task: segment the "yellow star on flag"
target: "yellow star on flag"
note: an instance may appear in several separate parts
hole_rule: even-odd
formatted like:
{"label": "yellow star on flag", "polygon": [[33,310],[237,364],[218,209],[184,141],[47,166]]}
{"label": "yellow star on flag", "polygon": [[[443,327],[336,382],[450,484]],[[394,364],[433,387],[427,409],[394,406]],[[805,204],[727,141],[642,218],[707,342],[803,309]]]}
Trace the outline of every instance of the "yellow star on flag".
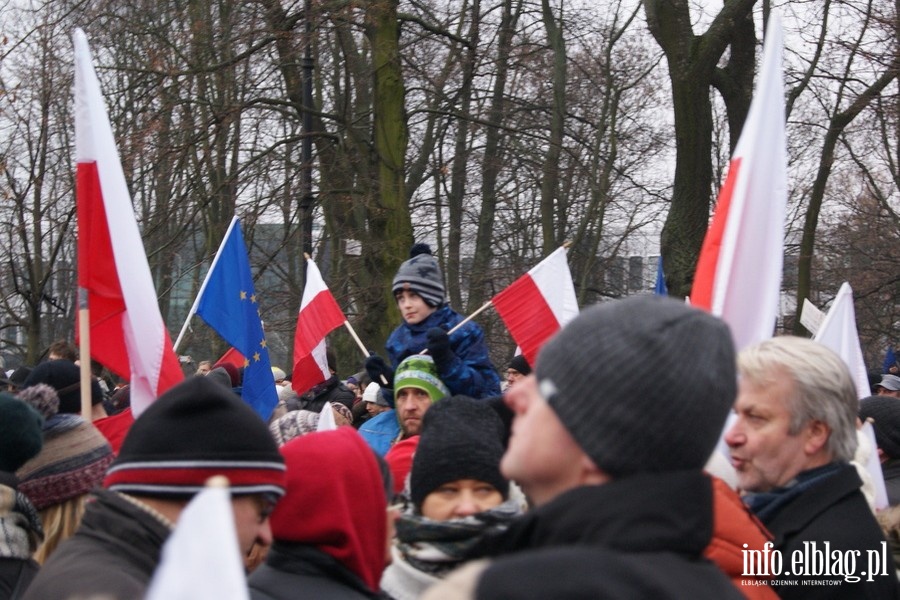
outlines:
{"label": "yellow star on flag", "polygon": [[245,300],[247,298],[247,294],[246,291],[242,291],[244,290],[240,291],[240,298],[241,300]]}

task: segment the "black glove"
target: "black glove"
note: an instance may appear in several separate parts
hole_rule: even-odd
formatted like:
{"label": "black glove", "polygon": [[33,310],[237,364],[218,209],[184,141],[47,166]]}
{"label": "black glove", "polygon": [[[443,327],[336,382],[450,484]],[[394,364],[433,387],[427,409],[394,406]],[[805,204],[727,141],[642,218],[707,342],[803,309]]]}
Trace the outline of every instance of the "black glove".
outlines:
{"label": "black glove", "polygon": [[449,336],[446,331],[438,327],[434,327],[427,330],[426,335],[428,350],[434,361],[436,366],[441,370],[441,366],[450,362],[455,356],[450,347],[450,341]]}
{"label": "black glove", "polygon": [[393,385],[394,371],[390,365],[381,357],[374,353],[365,359],[365,369],[371,380],[382,386],[391,388]]}

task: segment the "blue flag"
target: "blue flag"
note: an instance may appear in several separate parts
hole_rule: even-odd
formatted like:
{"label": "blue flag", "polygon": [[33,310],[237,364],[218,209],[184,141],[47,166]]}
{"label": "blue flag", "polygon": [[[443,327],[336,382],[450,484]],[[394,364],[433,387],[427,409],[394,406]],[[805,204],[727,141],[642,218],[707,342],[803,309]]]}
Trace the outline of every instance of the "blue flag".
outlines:
{"label": "blue flag", "polygon": [[259,310],[259,298],[255,293],[248,255],[237,217],[235,217],[220,247],[200,294],[196,313],[226,341],[245,356],[241,396],[266,422],[277,404],[277,395]]}
{"label": "blue flag", "polygon": [[882,373],[886,374],[890,372],[891,367],[898,365],[896,355],[893,346],[889,345],[883,362],[883,366]]}
{"label": "blue flag", "polygon": [[654,291],[656,295],[667,296],[667,287],[664,274],[663,265],[663,258],[661,254],[658,258],[657,273],[655,287]]}

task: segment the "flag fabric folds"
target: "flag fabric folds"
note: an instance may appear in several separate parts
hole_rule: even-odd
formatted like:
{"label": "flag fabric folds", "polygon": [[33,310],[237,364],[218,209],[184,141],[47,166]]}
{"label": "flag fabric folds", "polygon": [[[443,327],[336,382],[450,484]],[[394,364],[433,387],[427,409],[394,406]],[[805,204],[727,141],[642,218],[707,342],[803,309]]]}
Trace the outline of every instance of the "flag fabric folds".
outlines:
{"label": "flag fabric folds", "polygon": [[760,78],[725,181],[718,198],[714,217],[704,240],[696,269],[690,303],[723,318],[730,325],[737,349],[741,349],[772,336],[779,308],[782,273],[787,187],[784,115],[784,91],[782,77],[782,32],[779,18],[773,14],[766,34]]}
{"label": "flag fabric folds", "polygon": [[236,531],[228,487],[207,487],[193,498],[179,517],[176,528],[163,545],[160,562],[155,570],[147,591],[146,600],[249,600],[249,594]]}
{"label": "flag fabric folds", "polygon": [[76,196],[78,227],[78,286],[85,294],[89,311],[91,356],[113,372],[129,381],[132,410],[135,418],[161,394],[184,378],[182,371],[160,312],[155,289],[108,117],[85,34],[78,28],[73,35],[75,54],[75,84]]}
{"label": "flag fabric folds", "polygon": [[858,335],[852,291],[850,283],[844,282],[814,337],[814,340],[828,347],[841,357],[848,366],[860,399],[871,395],[867,371]]}
{"label": "flag fabric folds", "polygon": [[277,402],[277,395],[259,309],[259,298],[255,292],[248,256],[238,219],[234,217],[210,269],[197,302],[197,314],[227,342],[245,357],[241,396],[264,420],[268,420]]}
{"label": "flag fabric folds", "polygon": [[325,337],[346,321],[346,317],[322,278],[321,274],[312,258],[307,260],[306,282],[296,327],[293,354],[292,388],[300,395],[331,377],[327,363]]}
{"label": "flag fabric folds", "polygon": [[549,338],[579,313],[573,282],[566,258],[566,248],[560,247],[493,298],[492,303],[528,362],[533,366],[540,348]]}
{"label": "flag fabric folds", "polygon": [[232,347],[227,350],[215,363],[216,364],[228,363],[234,365],[237,369],[245,366],[246,362],[246,358],[236,349]]}
{"label": "flag fabric folds", "polygon": [[657,262],[657,273],[654,291],[656,295],[664,296],[668,295],[667,285],[665,279],[663,264],[663,257],[660,255]]}

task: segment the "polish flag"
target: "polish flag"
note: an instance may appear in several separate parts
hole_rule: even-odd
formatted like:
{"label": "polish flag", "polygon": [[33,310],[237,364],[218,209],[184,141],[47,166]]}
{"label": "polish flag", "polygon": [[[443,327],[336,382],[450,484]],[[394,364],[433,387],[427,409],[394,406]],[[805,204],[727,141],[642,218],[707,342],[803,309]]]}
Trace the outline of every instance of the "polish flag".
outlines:
{"label": "polish flag", "polygon": [[334,297],[327,287],[313,259],[307,259],[307,270],[306,281],[297,323],[293,350],[294,362],[291,387],[300,395],[316,385],[323,382],[331,376],[327,362],[325,337],[332,331],[346,322],[346,318]]}
{"label": "polish flag", "polygon": [[248,360],[236,348],[232,347],[217,360],[215,364],[229,363],[238,368],[246,367]]}
{"label": "polish flag", "polygon": [[129,381],[132,412],[136,417],[163,392],[183,379],[182,371],[160,312],[155,289],[107,114],[85,34],[78,28],[73,35],[75,51],[75,86],[76,190],[78,229],[78,283],[82,294],[86,293],[89,312],[91,356],[113,372]]}
{"label": "polish flag", "polygon": [[566,247],[560,247],[537,265],[494,297],[492,303],[518,345],[529,364],[533,367],[539,350],[549,338],[579,313],[573,282],[566,258]]}
{"label": "polish flag", "polygon": [[779,308],[782,273],[787,190],[787,164],[784,119],[784,93],[782,73],[782,34],[780,20],[773,12],[765,39],[760,80],[718,199],[714,217],[704,240],[699,258],[690,299],[691,306],[703,308],[720,317],[729,324],[738,350],[772,336]]}

